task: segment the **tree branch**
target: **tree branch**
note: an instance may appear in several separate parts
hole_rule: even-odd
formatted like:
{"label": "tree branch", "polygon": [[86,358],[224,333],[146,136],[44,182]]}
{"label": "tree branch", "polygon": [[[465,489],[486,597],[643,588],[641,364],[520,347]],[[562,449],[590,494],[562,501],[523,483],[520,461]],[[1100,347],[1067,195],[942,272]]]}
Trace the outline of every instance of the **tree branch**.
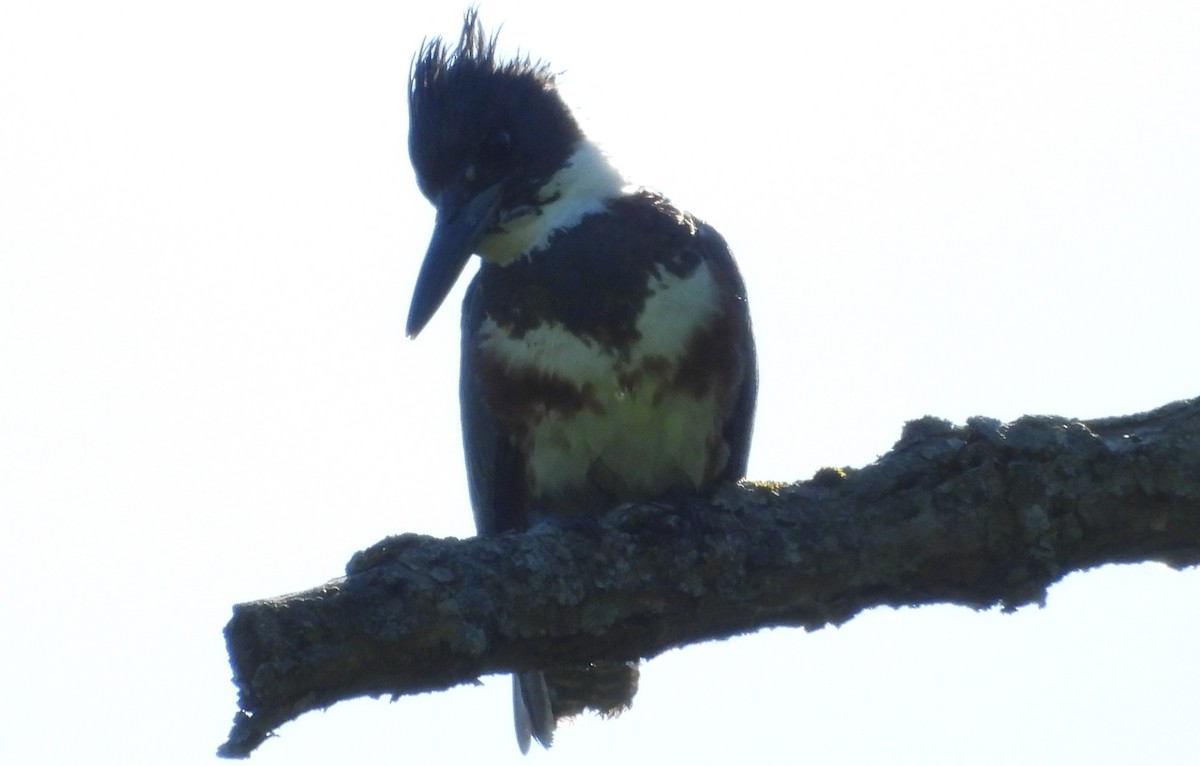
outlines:
{"label": "tree branch", "polygon": [[977,417],[958,427],[932,417],[910,422],[892,452],[861,470],[824,469],[810,481],[787,485],[747,484],[726,489],[710,502],[622,506],[597,519],[490,539],[442,540],[412,534],[389,538],[352,557],[345,576],[306,592],[237,605],[225,632],[240,698],[232,732],[218,754],[244,758],[278,726],[308,711],[361,695],[404,695],[470,683],[485,674],[593,661],[650,658],[672,647],[777,626],[815,628],[840,623],[869,608],[949,602],[979,608],[1043,603],[1047,587],[1068,572],[1108,563],[1156,561],[1179,567],[1200,563],[1200,398],[1137,415],[1086,422],[1030,416],[1008,424]]}

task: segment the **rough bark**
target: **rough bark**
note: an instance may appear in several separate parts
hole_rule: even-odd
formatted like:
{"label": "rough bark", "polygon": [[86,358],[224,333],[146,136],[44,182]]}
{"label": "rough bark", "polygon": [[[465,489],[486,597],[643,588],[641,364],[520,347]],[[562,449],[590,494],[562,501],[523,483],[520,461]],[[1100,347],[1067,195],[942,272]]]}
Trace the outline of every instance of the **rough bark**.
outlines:
{"label": "rough bark", "polygon": [[892,451],[863,469],[824,469],[809,481],[786,485],[751,483],[729,488],[708,502],[622,506],[599,518],[492,539],[444,540],[408,534],[389,538],[353,556],[344,576],[309,591],[238,605],[225,631],[241,707],[220,756],[245,757],[277,727],[307,711],[361,695],[404,695],[475,682],[480,675],[564,664],[652,657],[672,647],[780,625],[814,629],[842,622],[871,607],[946,603],[1010,609],[1043,601],[1047,587],[1067,573],[1108,563],[1158,561],[1177,567],[1200,564],[1200,398],[1138,415],[1084,422],[1052,417],[1026,417],[1009,424],[978,417],[959,427],[931,417],[911,422]]}

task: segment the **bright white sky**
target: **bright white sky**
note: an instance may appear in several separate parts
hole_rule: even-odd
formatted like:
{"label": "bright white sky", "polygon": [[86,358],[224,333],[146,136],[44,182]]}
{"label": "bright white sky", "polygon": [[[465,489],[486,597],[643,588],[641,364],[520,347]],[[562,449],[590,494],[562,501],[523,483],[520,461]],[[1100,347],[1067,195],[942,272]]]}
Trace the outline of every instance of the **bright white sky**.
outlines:
{"label": "bright white sky", "polygon": [[[423,36],[457,32],[463,3],[151,2],[8,2],[0,12],[0,572],[8,590],[0,649],[0,764],[211,764],[236,707],[221,632],[233,603],[309,587],[336,576],[351,553],[392,532],[470,535],[457,420],[457,298],[452,298],[416,343],[403,338],[403,319],[433,213],[416,189],[406,155],[405,73]],[[1200,394],[1198,275],[1200,241],[1200,6],[1193,2],[737,3],[736,13],[699,4],[610,1],[577,13],[561,2],[487,0],[481,11],[488,26],[505,23],[503,43],[552,61],[568,98],[625,169],[718,226],[738,253],[751,293],[763,378],[751,476],[802,479],[822,465],[864,465],[889,448],[905,420],[920,416],[1118,415]],[[1200,752],[1200,574],[1147,566],[1078,574],[1052,590],[1047,608],[1007,616],[948,607],[878,612],[812,635],[786,630],[678,651],[646,664],[635,709],[614,722],[585,719],[563,729],[553,753],[519,758],[511,732],[508,680],[396,702],[361,700],[302,718],[256,752],[254,764],[401,763],[1180,763]]]}

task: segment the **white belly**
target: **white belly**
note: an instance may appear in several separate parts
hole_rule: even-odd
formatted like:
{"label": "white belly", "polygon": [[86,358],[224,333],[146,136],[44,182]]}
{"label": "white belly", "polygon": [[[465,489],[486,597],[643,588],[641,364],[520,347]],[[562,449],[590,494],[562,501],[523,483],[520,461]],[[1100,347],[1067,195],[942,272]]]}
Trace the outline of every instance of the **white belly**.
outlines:
{"label": "white belly", "polygon": [[657,380],[633,390],[620,391],[613,387],[596,391],[604,403],[602,411],[585,410],[569,416],[549,413],[527,434],[528,468],[536,493],[535,504],[589,504],[593,495],[617,501],[645,500],[671,492],[695,492],[713,468],[709,456],[719,437],[715,403],[711,395],[699,400],[676,390],[656,396]]}

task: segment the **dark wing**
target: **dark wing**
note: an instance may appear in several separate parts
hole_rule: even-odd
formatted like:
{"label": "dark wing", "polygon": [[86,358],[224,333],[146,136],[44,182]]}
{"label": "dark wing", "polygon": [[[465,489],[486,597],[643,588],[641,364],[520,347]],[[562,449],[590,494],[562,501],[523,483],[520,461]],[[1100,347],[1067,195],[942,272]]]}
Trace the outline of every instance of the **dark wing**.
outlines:
{"label": "dark wing", "polygon": [[741,377],[729,411],[724,420],[723,434],[730,453],[729,461],[723,475],[717,478],[720,482],[735,481],[745,477],[755,414],[758,381],[756,352],[745,285],[727,243],[715,229],[706,224],[700,224],[697,231],[698,244],[718,281],[726,298],[726,310],[732,313],[738,337],[734,340],[736,364],[740,369]]}
{"label": "dark wing", "polygon": [[502,431],[484,400],[481,378],[482,371],[478,352],[478,331],[483,319],[480,281],[481,277],[478,273],[471,283],[464,300],[462,320],[462,352],[460,374],[460,399],[463,439],[470,496],[478,535],[489,536],[527,528],[528,520],[523,483],[525,472],[524,461],[515,446],[511,435]]}
{"label": "dark wing", "polygon": [[[470,497],[479,536],[489,536],[525,529],[529,524],[523,489],[524,463],[510,435],[502,431],[483,398],[481,365],[478,353],[478,331],[483,319],[480,280],[478,273],[469,287],[463,306],[460,399],[464,445]],[[546,748],[552,744],[555,720],[545,679],[539,670],[513,674],[514,716],[517,740],[522,753],[526,753],[534,737]]]}

